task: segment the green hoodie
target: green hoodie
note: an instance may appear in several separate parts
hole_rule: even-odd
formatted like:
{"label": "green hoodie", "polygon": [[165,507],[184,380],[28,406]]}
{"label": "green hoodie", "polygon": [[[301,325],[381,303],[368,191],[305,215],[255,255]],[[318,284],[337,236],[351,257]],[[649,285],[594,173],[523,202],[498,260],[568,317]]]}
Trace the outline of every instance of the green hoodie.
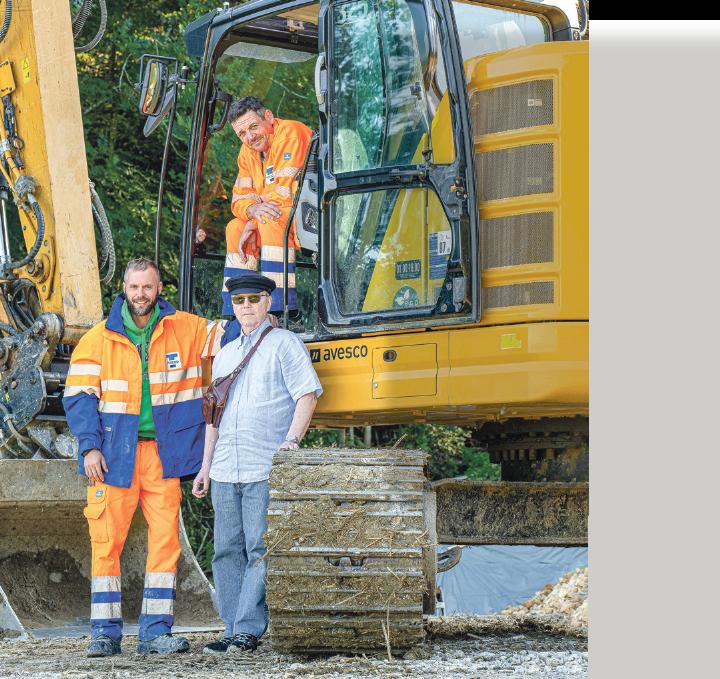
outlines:
{"label": "green hoodie", "polygon": [[142,368],[142,395],[139,419],[139,436],[149,438],[155,438],[156,434],[152,410],[152,405],[148,369],[148,356],[151,336],[159,316],[159,308],[156,304],[149,320],[144,328],[138,328],[132,318],[127,302],[124,301],[121,311],[124,327],[129,337],[138,349],[141,358]]}

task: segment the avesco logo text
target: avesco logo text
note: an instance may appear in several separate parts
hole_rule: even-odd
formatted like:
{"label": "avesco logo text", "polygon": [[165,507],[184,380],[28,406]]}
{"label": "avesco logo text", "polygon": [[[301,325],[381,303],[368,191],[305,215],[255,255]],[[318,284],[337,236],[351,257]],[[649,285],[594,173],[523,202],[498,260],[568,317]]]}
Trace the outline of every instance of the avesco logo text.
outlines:
{"label": "avesco logo text", "polygon": [[311,358],[313,363],[318,362],[322,359],[323,361],[366,358],[368,354],[368,347],[365,345],[355,345],[357,346],[333,347],[324,349],[314,348],[310,349]]}

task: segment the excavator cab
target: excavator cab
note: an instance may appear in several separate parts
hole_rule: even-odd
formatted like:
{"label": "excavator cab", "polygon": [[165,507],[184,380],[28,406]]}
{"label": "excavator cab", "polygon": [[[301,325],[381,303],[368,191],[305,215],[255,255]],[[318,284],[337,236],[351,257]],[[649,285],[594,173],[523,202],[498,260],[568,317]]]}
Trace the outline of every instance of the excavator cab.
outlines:
{"label": "excavator cab", "polygon": [[455,24],[447,1],[399,0],[395,2],[359,2],[277,3],[263,15],[244,6],[220,12],[188,28],[188,50],[203,42],[204,48],[194,115],[185,209],[180,295],[182,306],[208,315],[218,310],[224,257],[223,221],[231,219],[228,199],[237,169],[233,163],[241,144],[224,120],[227,107],[222,95],[257,95],[280,118],[300,119],[318,135],[303,171],[294,218],[300,250],[285,255],[285,275],[297,281],[306,342],[395,328],[425,327],[474,322],[480,317],[479,245],[469,107],[456,31],[440,28]]}

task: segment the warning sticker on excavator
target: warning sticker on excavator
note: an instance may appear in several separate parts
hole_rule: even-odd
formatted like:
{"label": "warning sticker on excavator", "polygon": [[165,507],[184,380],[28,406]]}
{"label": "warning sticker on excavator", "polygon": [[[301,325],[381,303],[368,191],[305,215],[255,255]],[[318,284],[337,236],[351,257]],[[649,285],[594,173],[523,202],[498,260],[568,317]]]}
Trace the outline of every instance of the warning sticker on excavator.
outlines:
{"label": "warning sticker on excavator", "polygon": [[452,248],[452,234],[451,230],[446,230],[429,234],[429,259],[430,279],[437,279],[444,278],[447,270],[447,264]]}
{"label": "warning sticker on excavator", "polygon": [[521,339],[514,333],[509,333],[500,335],[500,350],[517,349],[522,348],[523,344]]}
{"label": "warning sticker on excavator", "polygon": [[31,77],[30,70],[29,57],[25,57],[21,62],[21,66],[23,77],[24,82],[29,82]]}

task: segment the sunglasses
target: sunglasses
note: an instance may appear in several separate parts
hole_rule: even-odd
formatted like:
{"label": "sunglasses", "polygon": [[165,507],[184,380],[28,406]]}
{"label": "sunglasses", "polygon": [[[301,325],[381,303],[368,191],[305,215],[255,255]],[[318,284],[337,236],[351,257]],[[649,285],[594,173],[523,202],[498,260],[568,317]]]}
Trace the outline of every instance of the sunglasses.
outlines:
{"label": "sunglasses", "polygon": [[250,294],[248,295],[238,294],[236,295],[232,295],[231,297],[233,304],[242,305],[246,299],[252,304],[258,304],[263,297],[268,297],[268,294]]}

